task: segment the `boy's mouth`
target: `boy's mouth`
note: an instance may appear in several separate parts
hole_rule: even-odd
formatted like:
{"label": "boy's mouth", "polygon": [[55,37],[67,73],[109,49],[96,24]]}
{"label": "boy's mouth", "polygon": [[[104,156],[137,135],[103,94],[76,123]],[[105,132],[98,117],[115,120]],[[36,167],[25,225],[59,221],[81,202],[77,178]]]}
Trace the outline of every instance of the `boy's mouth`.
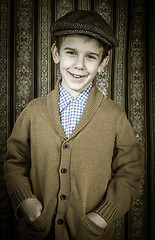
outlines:
{"label": "boy's mouth", "polygon": [[74,74],[70,72],[68,73],[75,79],[80,80],[86,77],[88,76],[86,75],[82,75]]}

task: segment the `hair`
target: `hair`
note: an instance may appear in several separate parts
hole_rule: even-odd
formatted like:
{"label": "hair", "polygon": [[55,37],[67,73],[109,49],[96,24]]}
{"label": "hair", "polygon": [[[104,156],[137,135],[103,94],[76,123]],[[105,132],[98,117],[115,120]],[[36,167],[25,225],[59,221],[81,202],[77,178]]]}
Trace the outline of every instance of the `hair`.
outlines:
{"label": "hair", "polygon": [[[58,47],[58,51],[59,53],[62,43],[68,35],[63,35],[61,36],[55,36],[54,39],[54,44],[55,42],[57,49]],[[105,59],[104,58],[108,56],[108,53],[109,49],[108,45],[104,44],[101,40],[97,39],[96,40],[97,40],[99,44],[100,45],[98,46],[103,48],[103,53],[102,57],[101,62]],[[94,38],[88,35],[86,35],[89,39],[93,39]]]}

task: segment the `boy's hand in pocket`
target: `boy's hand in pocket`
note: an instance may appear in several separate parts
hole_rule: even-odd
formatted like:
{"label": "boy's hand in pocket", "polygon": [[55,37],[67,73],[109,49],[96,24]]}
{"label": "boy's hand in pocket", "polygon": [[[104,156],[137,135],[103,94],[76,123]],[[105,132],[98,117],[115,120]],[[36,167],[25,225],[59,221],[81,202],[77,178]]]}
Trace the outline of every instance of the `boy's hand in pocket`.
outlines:
{"label": "boy's hand in pocket", "polygon": [[105,229],[106,228],[108,224],[107,223],[100,215],[94,212],[91,212],[87,214],[87,217],[98,226],[101,228]]}
{"label": "boy's hand in pocket", "polygon": [[21,204],[20,210],[23,216],[27,219],[32,222],[38,218],[40,216],[43,209],[42,203],[37,199],[35,198],[28,198],[24,200],[23,200]]}

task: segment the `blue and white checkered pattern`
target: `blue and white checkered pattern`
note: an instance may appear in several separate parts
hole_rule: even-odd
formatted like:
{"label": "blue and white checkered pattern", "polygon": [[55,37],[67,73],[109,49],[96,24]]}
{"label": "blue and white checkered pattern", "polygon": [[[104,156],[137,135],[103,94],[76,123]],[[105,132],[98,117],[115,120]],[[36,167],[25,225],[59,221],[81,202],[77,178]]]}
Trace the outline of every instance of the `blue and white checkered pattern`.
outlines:
{"label": "blue and white checkered pattern", "polygon": [[81,117],[87,101],[90,91],[92,87],[92,84],[75,98],[67,91],[62,87],[60,83],[59,84],[59,106],[60,118],[63,130],[64,130],[66,137],[69,137],[70,135],[73,131],[79,121]]}

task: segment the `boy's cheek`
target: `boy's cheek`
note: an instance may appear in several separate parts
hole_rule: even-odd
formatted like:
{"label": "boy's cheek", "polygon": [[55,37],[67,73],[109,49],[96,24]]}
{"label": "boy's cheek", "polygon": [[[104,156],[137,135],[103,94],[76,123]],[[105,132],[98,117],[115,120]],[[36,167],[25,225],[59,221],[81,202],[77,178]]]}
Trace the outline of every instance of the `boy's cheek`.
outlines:
{"label": "boy's cheek", "polygon": [[69,58],[64,58],[60,59],[60,64],[61,68],[65,69],[71,67],[73,64],[74,66],[74,60]]}

